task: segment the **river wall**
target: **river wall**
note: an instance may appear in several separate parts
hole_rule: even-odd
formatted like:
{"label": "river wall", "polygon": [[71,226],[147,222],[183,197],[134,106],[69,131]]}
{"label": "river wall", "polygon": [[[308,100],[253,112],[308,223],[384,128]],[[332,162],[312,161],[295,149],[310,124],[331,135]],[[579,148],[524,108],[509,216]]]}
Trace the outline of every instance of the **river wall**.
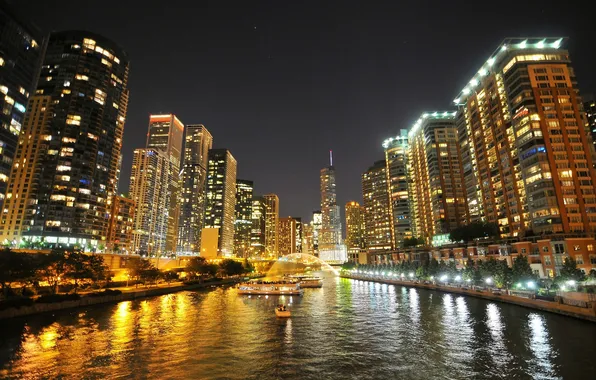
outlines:
{"label": "river wall", "polygon": [[206,288],[213,286],[237,283],[239,279],[229,279],[215,282],[207,282],[198,284],[161,287],[142,289],[137,289],[130,291],[126,291],[119,295],[95,297],[87,297],[83,296],[78,300],[67,301],[52,303],[37,303],[30,306],[23,306],[19,308],[12,308],[0,311],[0,320],[5,319],[25,316],[68,309],[77,308],[106,303],[113,303],[166,294],[182,291]]}
{"label": "river wall", "polygon": [[465,295],[489,300],[502,302],[559,314],[589,321],[596,322],[596,302],[581,302],[579,307],[565,303],[570,301],[560,297],[556,297],[556,302],[528,298],[505,294],[490,290],[484,290],[466,289],[459,287],[434,284],[428,284],[382,278],[374,276],[362,276],[350,274],[342,274],[341,277],[358,280],[397,285],[408,287],[413,287]]}

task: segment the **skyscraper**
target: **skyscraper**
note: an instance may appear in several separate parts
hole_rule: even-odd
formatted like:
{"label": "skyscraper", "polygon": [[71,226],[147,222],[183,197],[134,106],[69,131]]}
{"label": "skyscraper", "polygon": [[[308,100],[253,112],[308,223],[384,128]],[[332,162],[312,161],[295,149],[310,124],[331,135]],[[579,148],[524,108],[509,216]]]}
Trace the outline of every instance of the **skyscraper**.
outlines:
{"label": "skyscraper", "polygon": [[311,223],[313,231],[313,251],[315,256],[319,257],[319,247],[320,239],[322,224],[322,214],[320,210],[315,210],[312,214],[312,219]]}
{"label": "skyscraper", "polygon": [[302,230],[302,253],[310,254],[315,255],[314,249],[313,232],[313,226],[312,222],[310,224],[306,223],[303,223]]}
{"label": "skyscraper", "polygon": [[31,108],[25,120],[22,141],[16,155],[6,196],[10,201],[4,205],[2,240],[20,240],[21,234],[35,240],[43,240],[52,245],[94,245],[105,244],[112,197],[115,193],[117,172],[128,100],[128,60],[125,52],[113,42],[93,33],[81,31],[67,31],[50,34],[46,54],[35,96],[31,100]]}
{"label": "skyscraper", "polygon": [[171,179],[170,163],[168,158],[162,150],[156,149],[141,148],[134,150],[129,190],[130,197],[136,203],[136,211],[134,217],[134,223],[132,249],[134,253],[152,256],[159,256],[165,253],[169,222],[168,213],[171,196],[169,183]]}
{"label": "skyscraper", "polygon": [[322,222],[319,244],[319,251],[326,249],[335,249],[336,245],[341,244],[342,239],[341,232],[341,227],[339,206],[337,205],[336,192],[335,170],[333,166],[332,157],[332,152],[330,152],[330,165],[322,169],[320,173],[321,206]]}
{"label": "skyscraper", "polygon": [[391,223],[389,199],[387,181],[387,171],[385,159],[375,162],[362,176],[363,205],[365,212],[364,216],[366,229],[365,233],[366,247],[370,250],[392,250],[391,231],[392,227]]}
{"label": "skyscraper", "polygon": [[279,209],[279,197],[275,194],[267,194],[263,196],[265,204],[265,255],[269,258],[278,258],[278,231]]}
{"label": "skyscraper", "polygon": [[253,196],[252,202],[251,229],[250,236],[251,242],[250,257],[262,257],[265,253],[265,234],[266,224],[265,220],[266,214],[265,201],[263,197],[257,196]]}
{"label": "skyscraper", "polygon": [[212,147],[213,138],[209,131],[202,124],[196,125],[186,125],[186,131],[184,153],[184,161],[182,175],[182,192],[180,217],[178,227],[178,252],[186,254],[198,254],[200,251],[200,238],[204,220],[206,180],[208,161],[208,152]]}
{"label": "skyscraper", "polygon": [[297,223],[295,219],[291,217],[285,218],[279,218],[279,223],[278,234],[279,242],[278,246],[279,256],[284,256],[295,252],[296,244],[296,225]]}
{"label": "skyscraper", "polygon": [[206,193],[205,228],[219,228],[218,247],[218,255],[226,257],[231,257],[234,250],[234,229],[236,194],[236,182],[237,162],[228,149],[211,149],[208,154],[208,163]]}
{"label": "skyscraper", "polygon": [[35,91],[35,85],[38,80],[39,70],[43,53],[43,42],[41,38],[41,34],[24,20],[15,15],[5,2],[1,0],[0,5],[0,93],[0,107],[3,111],[0,115],[0,122],[2,126],[0,130],[0,206],[2,206],[6,192],[14,157],[16,153],[20,131],[25,129],[23,126],[30,95]]}
{"label": "skyscraper", "polygon": [[120,254],[130,254],[133,240],[134,222],[135,204],[132,199],[116,195],[112,197],[112,207],[110,212],[110,216],[108,228],[106,250],[108,252]]}
{"label": "skyscraper", "polygon": [[596,100],[590,100],[584,102],[584,109],[592,139],[592,143],[596,146]]}
{"label": "skyscraper", "polygon": [[345,242],[348,250],[353,249],[360,249],[365,248],[365,239],[364,235],[365,231],[364,214],[364,208],[357,202],[351,201],[346,203],[345,207],[346,223],[346,238]]}
{"label": "skyscraper", "polygon": [[410,144],[409,156],[411,175],[416,180],[411,183],[410,190],[411,204],[418,238],[424,238],[427,244],[431,244],[433,236],[445,234],[460,226],[468,223],[460,150],[455,123],[455,112],[434,112],[423,114],[409,132]]}
{"label": "skyscraper", "polygon": [[302,218],[300,217],[292,217],[296,222],[296,243],[294,252],[299,253],[303,252],[302,251],[302,245],[303,227]]}
{"label": "skyscraper", "polygon": [[173,114],[166,114],[162,115],[150,115],[150,120],[146,147],[162,151],[168,160],[168,193],[169,197],[166,211],[168,220],[167,227],[167,234],[165,252],[176,252],[178,241],[178,225],[180,214],[180,198],[181,194],[180,181],[180,173],[183,144],[184,126],[182,122]]}
{"label": "skyscraper", "polygon": [[247,258],[249,255],[251,244],[252,215],[253,193],[253,181],[237,179],[236,184],[236,194],[235,217],[234,253],[238,257]]}
{"label": "skyscraper", "polygon": [[569,53],[561,47],[565,39],[539,38],[509,38],[502,43],[453,102],[460,107],[457,119],[469,213],[472,220],[483,220],[498,224],[501,236],[506,237],[523,234],[576,233],[592,233],[596,226],[596,197],[594,188],[596,176],[593,167],[592,152],[582,116],[574,71],[570,65]]}
{"label": "skyscraper", "polygon": [[394,138],[390,138],[384,141],[383,146],[385,153],[388,179],[387,184],[389,187],[388,192],[390,199],[390,210],[392,229],[392,245],[394,248],[401,245],[406,238],[411,238],[413,235],[412,223],[413,224],[410,208],[410,200],[408,194],[409,183],[408,166],[408,139],[407,130],[401,130],[401,134]]}

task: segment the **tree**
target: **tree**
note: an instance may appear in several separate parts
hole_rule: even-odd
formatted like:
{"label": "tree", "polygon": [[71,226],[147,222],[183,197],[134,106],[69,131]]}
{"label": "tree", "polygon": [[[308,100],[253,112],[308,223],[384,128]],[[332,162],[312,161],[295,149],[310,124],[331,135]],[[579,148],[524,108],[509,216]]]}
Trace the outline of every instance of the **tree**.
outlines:
{"label": "tree", "polygon": [[416,247],[416,246],[424,244],[425,242],[423,238],[419,238],[413,237],[411,238],[405,238],[402,244],[404,249],[405,248]]}
{"label": "tree", "polygon": [[429,262],[428,269],[428,275],[431,276],[437,276],[439,272],[439,264],[437,260],[433,257]]}
{"label": "tree", "polygon": [[[250,273],[254,272],[254,268],[247,259],[245,259],[243,265],[243,273]],[[355,264],[353,263],[349,263],[351,264],[351,268],[349,269],[353,269],[355,266]],[[343,265],[342,268],[343,270]]]}
{"label": "tree", "polygon": [[477,221],[479,222],[473,222],[467,225],[462,226],[455,229],[450,232],[449,239],[454,242],[460,242],[462,241],[466,243],[473,240],[483,238],[495,238],[499,236],[499,229],[498,225],[494,223],[489,223],[483,222]]}
{"label": "tree", "polygon": [[507,264],[507,262],[503,260],[498,260],[496,265],[494,277],[495,284],[500,288],[507,288],[512,280],[512,271]]}
{"label": "tree", "polygon": [[534,281],[535,277],[526,256],[519,254],[514,260],[512,266],[511,273],[511,280],[514,285],[520,283],[525,284],[529,281]]}
{"label": "tree", "polygon": [[66,277],[74,280],[74,290],[76,294],[80,281],[88,279],[91,280],[93,274],[90,266],[87,259],[88,256],[81,253],[77,251],[67,252],[64,256],[65,273],[64,277]]}
{"label": "tree", "polygon": [[97,248],[99,252],[103,252],[105,249],[105,245],[101,243],[97,246]]}
{"label": "tree", "polygon": [[227,276],[230,276],[242,274],[244,271],[244,269],[241,263],[237,261],[230,259],[226,259],[221,262],[219,266],[223,274]]}
{"label": "tree", "polygon": [[86,247],[87,251],[91,252],[94,248],[94,247],[90,241],[88,243],[87,241]]}
{"label": "tree", "polygon": [[58,285],[63,282],[64,282],[70,269],[66,259],[66,251],[59,249],[53,249],[49,254],[41,256],[37,274],[39,278],[45,281],[49,284],[52,294],[56,293],[58,289]]}
{"label": "tree", "polygon": [[0,283],[5,297],[10,295],[11,284],[15,282],[27,282],[34,278],[39,261],[37,255],[15,252],[9,249],[4,249],[0,254]]}
{"label": "tree", "polygon": [[179,280],[179,278],[178,273],[177,273],[173,271],[167,271],[162,274],[163,279],[168,283],[172,282],[170,281],[175,281]]}
{"label": "tree", "polygon": [[496,259],[492,258],[492,257],[487,260],[483,262],[479,262],[479,270],[481,277],[481,279],[485,279],[490,278],[495,281],[495,277],[497,273],[498,264]]}
{"label": "tree", "polygon": [[466,265],[463,271],[463,279],[470,282],[475,281],[475,273],[477,270],[475,263],[472,258],[468,258],[467,262],[466,260]]}
{"label": "tree", "polygon": [[458,275],[459,275],[459,272],[456,265],[455,261],[449,261],[446,268],[447,273],[450,278],[453,279]]}
{"label": "tree", "polygon": [[[156,269],[151,263],[148,259],[138,258],[132,258],[127,261],[127,266],[130,276],[138,281],[142,279],[147,279],[147,274],[146,272],[151,270]],[[151,273],[152,276],[155,273]]]}
{"label": "tree", "polygon": [[559,282],[574,281],[579,282],[584,280],[585,278],[584,272],[577,268],[577,263],[572,257],[566,256],[561,269],[557,277],[556,282],[561,283]]}
{"label": "tree", "polygon": [[206,261],[204,257],[197,256],[190,259],[187,264],[185,270],[187,274],[187,277],[192,278],[194,278],[201,274],[202,272],[203,267],[206,265]]}

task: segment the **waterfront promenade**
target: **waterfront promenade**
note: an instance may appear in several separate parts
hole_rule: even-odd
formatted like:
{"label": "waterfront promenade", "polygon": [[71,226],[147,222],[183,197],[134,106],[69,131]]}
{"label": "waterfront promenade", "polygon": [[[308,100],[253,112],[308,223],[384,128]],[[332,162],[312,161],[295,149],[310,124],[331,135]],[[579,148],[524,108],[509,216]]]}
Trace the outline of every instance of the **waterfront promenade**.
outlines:
{"label": "waterfront promenade", "polygon": [[341,277],[350,279],[383,283],[403,286],[420,288],[458,294],[502,302],[559,314],[589,321],[596,322],[596,302],[581,302],[582,306],[578,306],[566,304],[564,297],[556,297],[556,302],[536,299],[510,294],[505,290],[478,288],[445,284],[427,283],[405,280],[399,280],[380,275],[356,274],[341,273]]}

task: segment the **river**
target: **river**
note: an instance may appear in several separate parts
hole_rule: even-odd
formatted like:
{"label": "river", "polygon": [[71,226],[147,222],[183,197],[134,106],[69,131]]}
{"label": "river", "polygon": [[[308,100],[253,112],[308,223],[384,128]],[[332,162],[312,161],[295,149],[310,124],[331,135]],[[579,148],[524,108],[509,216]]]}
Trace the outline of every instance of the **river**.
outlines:
{"label": "river", "polygon": [[322,289],[306,289],[303,297],[283,297],[282,302],[289,304],[292,314],[291,319],[276,319],[274,309],[279,297],[239,296],[234,288],[219,287],[206,290],[181,292],[162,296],[0,322],[0,378],[125,379],[510,379],[590,378],[596,371],[596,324],[516,306],[427,290],[330,277]]}

